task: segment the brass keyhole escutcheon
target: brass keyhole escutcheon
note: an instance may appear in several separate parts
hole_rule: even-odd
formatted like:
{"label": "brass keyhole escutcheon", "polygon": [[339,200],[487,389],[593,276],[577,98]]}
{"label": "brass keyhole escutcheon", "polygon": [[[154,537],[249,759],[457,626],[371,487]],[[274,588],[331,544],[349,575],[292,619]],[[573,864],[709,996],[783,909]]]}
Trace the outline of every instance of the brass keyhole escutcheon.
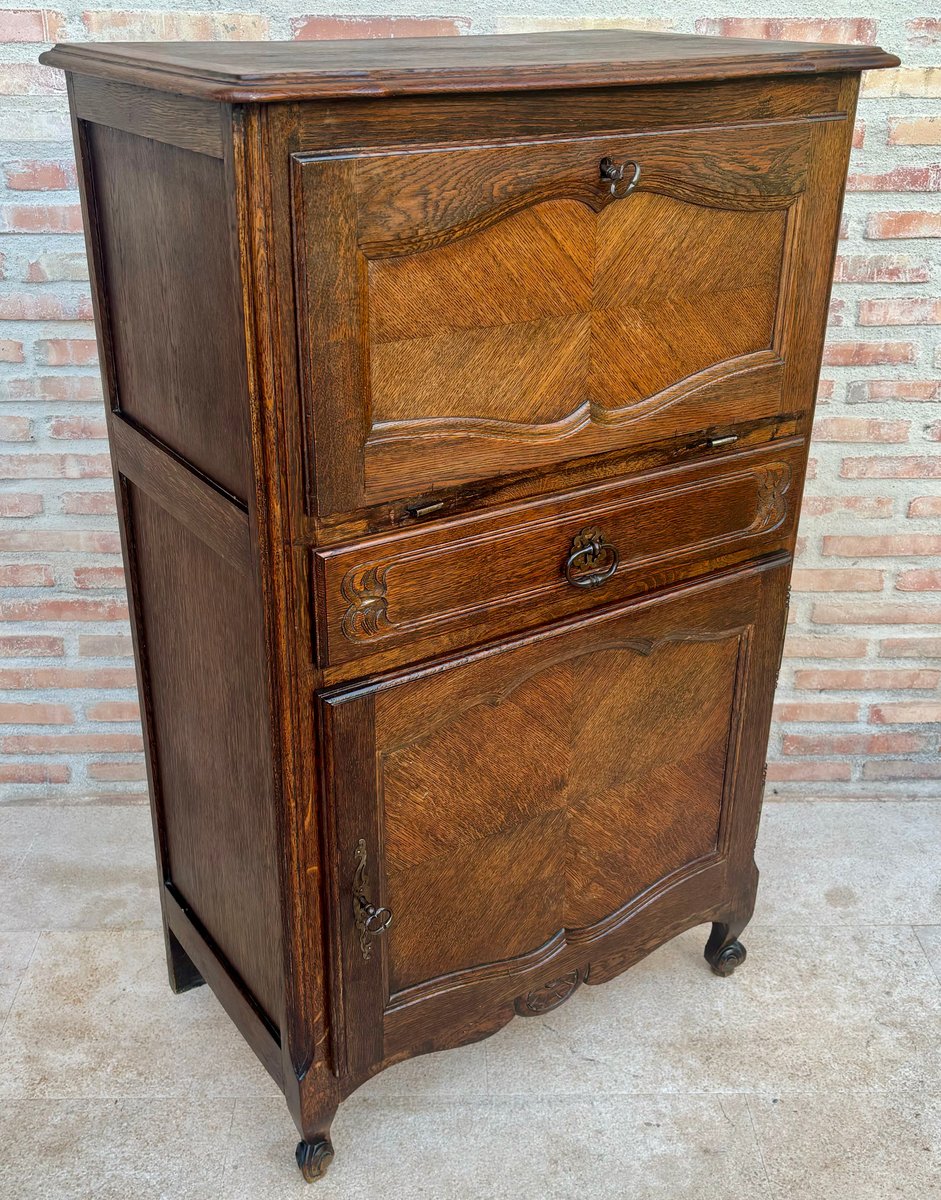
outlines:
{"label": "brass keyhole escutcheon", "polygon": [[367,851],[365,839],[359,839],[354,854],[355,867],[352,885],[352,902],[355,926],[359,937],[360,950],[365,961],[370,961],[372,947],[369,939],[383,934],[391,925],[393,918],[392,911],[385,907],[378,907],[368,899],[367,858]]}

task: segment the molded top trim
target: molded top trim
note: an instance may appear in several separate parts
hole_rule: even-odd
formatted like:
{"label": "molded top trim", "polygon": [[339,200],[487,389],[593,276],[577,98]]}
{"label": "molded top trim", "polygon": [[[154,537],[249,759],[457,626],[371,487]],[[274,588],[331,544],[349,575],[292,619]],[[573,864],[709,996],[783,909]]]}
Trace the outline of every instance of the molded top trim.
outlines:
{"label": "molded top trim", "polygon": [[587,30],[523,35],[295,42],[176,42],[60,44],[39,56],[42,63],[69,71],[115,79],[163,91],[227,102],[286,101],[339,97],[644,85],[763,76],[848,72],[899,66],[899,58],[874,46],[736,39],[624,30]]}

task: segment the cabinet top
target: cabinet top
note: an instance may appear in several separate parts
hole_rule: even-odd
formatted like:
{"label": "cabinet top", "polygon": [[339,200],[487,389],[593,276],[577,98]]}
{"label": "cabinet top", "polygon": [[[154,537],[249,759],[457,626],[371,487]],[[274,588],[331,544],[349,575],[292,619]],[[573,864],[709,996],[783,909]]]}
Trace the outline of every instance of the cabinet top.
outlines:
{"label": "cabinet top", "polygon": [[899,59],[875,46],[737,39],[619,30],[594,30],[520,35],[298,42],[216,42],[62,43],[41,55],[42,63],[73,72],[109,78],[169,92],[229,102],[296,100],[338,97],[643,85],[747,77],[858,71],[899,65]]}

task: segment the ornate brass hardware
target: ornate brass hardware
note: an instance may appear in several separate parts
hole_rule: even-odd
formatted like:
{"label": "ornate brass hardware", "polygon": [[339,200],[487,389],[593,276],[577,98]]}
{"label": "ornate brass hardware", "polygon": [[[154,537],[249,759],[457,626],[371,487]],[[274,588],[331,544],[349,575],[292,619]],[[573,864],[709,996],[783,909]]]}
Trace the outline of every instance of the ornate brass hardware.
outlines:
{"label": "ornate brass hardware", "polygon": [[[570,552],[564,566],[564,574],[569,583],[578,588],[592,588],[601,585],[616,572],[619,562],[619,554],[616,548],[607,543],[601,531],[591,528],[585,528],[573,540]],[[585,574],[581,572],[594,567],[600,568]]]}
{"label": "ornate brass hardware", "polygon": [[355,925],[358,933],[361,952],[364,960],[369,962],[372,948],[369,938],[381,935],[388,929],[392,922],[393,914],[388,908],[378,907],[371,903],[366,894],[369,885],[366,874],[367,858],[366,840],[360,839],[357,844],[354,855],[356,866],[354,872],[352,886],[352,901]]}
{"label": "ornate brass hardware", "polygon": [[[607,183],[610,194],[615,198],[622,198],[626,196],[636,188],[639,182],[641,173],[640,163],[629,161],[616,165],[611,158],[605,157],[599,164],[600,176],[603,181]],[[625,181],[625,175],[630,167],[631,173],[630,177]]]}

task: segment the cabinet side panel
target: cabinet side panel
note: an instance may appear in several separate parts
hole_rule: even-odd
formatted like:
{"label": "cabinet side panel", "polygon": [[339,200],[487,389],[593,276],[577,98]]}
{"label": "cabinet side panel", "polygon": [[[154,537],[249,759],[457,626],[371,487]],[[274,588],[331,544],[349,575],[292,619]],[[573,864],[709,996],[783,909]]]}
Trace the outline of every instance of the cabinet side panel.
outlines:
{"label": "cabinet side panel", "polygon": [[283,989],[272,769],[267,718],[261,615],[252,574],[239,570],[205,544],[146,493],[125,481],[128,502],[129,538],[152,724],[155,781],[163,819],[165,873],[275,1025],[280,1021]]}
{"label": "cabinet side panel", "polygon": [[107,297],[108,346],[115,391],[111,404],[225,490],[246,502],[251,478],[247,383],[239,286],[223,161],[105,126],[85,122],[85,139],[94,190],[102,288]]}

